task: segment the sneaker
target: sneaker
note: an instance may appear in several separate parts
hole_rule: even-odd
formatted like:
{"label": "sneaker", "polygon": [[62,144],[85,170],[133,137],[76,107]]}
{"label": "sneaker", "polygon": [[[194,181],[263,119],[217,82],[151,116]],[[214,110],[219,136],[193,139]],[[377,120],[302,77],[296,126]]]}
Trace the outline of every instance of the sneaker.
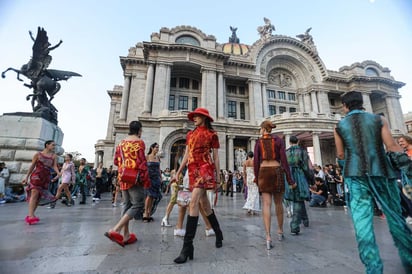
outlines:
{"label": "sneaker", "polygon": [[215,236],[215,232],[212,228],[210,229],[206,229],[205,232],[207,237],[211,236]]}
{"label": "sneaker", "polygon": [[412,224],[412,217],[409,217],[409,215],[406,219],[406,221],[408,224]]}
{"label": "sneaker", "polygon": [[186,232],[185,229],[174,229],[174,236],[177,236],[184,237]]}
{"label": "sneaker", "polygon": [[47,208],[52,209],[54,209],[56,204],[57,203],[54,202],[50,203],[47,207]]}
{"label": "sneaker", "polygon": [[5,201],[7,200],[3,199],[1,201],[0,199],[0,204],[3,204],[7,202]]}
{"label": "sneaker", "polygon": [[112,207],[117,207],[117,203],[112,203]]}

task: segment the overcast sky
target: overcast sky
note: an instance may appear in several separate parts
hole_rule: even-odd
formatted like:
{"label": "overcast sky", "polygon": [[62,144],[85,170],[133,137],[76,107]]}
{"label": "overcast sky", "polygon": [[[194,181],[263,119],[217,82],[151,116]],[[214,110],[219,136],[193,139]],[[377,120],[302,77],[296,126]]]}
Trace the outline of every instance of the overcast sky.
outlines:
{"label": "overcast sky", "polygon": [[[82,78],[74,77],[67,81],[61,81],[62,88],[53,101],[58,110],[59,125],[64,133],[63,148],[67,151],[78,151],[89,161],[94,161],[94,145],[98,139],[105,139],[110,101],[106,91],[117,85],[123,85],[123,74],[118,56],[126,56],[129,48],[142,41],[150,41],[150,35],[164,27],[171,28],[182,25],[194,26],[208,35],[214,35],[219,43],[226,43],[231,34],[229,26],[238,27],[237,33],[241,43],[252,45],[259,37],[256,28],[264,24],[263,17],[268,17],[277,29],[274,33],[294,37],[310,27],[319,55],[328,69],[337,70],[343,66],[367,60],[374,60],[384,67],[388,67],[396,80],[406,83],[405,87],[400,89],[402,109],[404,113],[412,111],[412,74],[409,67],[412,63],[412,0],[304,0],[232,1],[211,0],[207,1],[115,1],[101,0],[85,1],[81,0],[59,1],[44,0],[40,1],[0,0],[0,71],[11,66],[17,68],[28,62],[32,54],[32,42],[28,34],[29,29],[35,33],[39,25],[47,30],[50,43],[54,45],[61,39],[64,43],[51,53],[53,60],[48,68],[73,71],[82,74]],[[0,79],[0,113],[23,111],[31,112],[31,104],[25,99],[30,90],[17,81],[14,73],[9,72],[6,79]]]}

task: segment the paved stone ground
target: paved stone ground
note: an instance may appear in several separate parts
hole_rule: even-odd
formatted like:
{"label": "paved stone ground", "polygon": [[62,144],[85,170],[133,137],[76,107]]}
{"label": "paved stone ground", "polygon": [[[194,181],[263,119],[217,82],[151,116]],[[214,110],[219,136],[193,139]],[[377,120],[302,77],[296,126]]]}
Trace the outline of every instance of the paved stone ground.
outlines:
{"label": "paved stone ground", "polygon": [[[147,223],[132,220],[131,231],[137,234],[139,241],[135,244],[122,248],[102,235],[119,219],[121,207],[112,208],[109,193],[104,193],[100,202],[92,203],[90,197],[86,205],[76,205],[70,208],[58,203],[55,209],[40,207],[36,213],[41,219],[40,223],[31,226],[24,224],[24,218],[27,214],[27,203],[7,204],[0,206],[0,273],[150,273],[314,273],[318,274],[341,273],[364,273],[364,268],[359,259],[350,214],[344,211],[342,207],[308,208],[310,228],[303,228],[300,236],[289,235],[289,219],[285,217],[285,241],[279,242],[274,239],[274,249],[266,251],[263,225],[261,216],[248,216],[242,208],[244,201],[242,195],[235,193],[235,197],[220,196],[216,212],[224,234],[223,248],[217,250],[214,246],[214,237],[205,237],[203,220],[201,220],[194,243],[195,247],[194,260],[181,265],[174,264],[173,259],[179,254],[182,244],[182,238],[173,236],[173,228],[162,228],[160,224],[169,196],[163,198],[155,215],[155,222]],[[376,217],[374,221],[376,236],[384,263],[384,273],[395,274],[404,273],[403,269],[384,220]],[[176,224],[177,214],[177,207],[175,207],[170,218],[172,224]],[[276,235],[276,220],[272,216],[272,234]]]}

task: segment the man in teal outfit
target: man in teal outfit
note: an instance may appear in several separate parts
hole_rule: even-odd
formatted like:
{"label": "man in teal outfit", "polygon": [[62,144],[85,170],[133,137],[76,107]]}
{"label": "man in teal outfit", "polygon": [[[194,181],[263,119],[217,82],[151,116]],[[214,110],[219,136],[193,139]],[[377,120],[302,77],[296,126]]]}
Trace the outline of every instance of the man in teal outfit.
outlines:
{"label": "man in teal outfit", "polygon": [[[366,268],[366,273],[383,274],[383,266],[375,240],[373,228],[373,199],[377,200],[381,205],[387,220],[390,232],[397,248],[406,273],[412,273],[412,233],[401,214],[400,199],[397,182],[400,172],[408,176],[412,175],[412,165],[407,156],[393,138],[390,131],[387,120],[383,117],[363,111],[362,93],[353,91],[345,94],[342,98],[343,110],[346,116],[338,124],[334,133],[338,159],[343,168],[343,175],[350,192],[350,204],[360,258]],[[384,144],[386,149],[385,153]]]}

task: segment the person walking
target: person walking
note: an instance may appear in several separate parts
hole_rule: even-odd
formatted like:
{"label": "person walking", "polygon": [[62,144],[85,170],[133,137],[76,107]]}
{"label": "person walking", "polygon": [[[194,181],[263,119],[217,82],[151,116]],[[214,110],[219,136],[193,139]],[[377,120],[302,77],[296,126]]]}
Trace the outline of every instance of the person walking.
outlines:
{"label": "person walking", "polygon": [[287,159],[291,172],[292,177],[297,186],[294,190],[287,192],[290,194],[286,198],[292,202],[293,209],[292,212],[292,219],[290,223],[290,227],[292,235],[298,235],[300,232],[300,225],[302,221],[305,227],[309,227],[309,220],[306,209],[305,205],[305,201],[309,199],[310,195],[309,190],[308,180],[314,176],[312,171],[309,166],[309,157],[307,151],[298,145],[298,138],[295,136],[291,136],[289,140],[290,146],[286,151],[286,155]]}
{"label": "person walking", "polygon": [[363,111],[363,97],[361,93],[356,91],[352,91],[345,94],[342,98],[343,111],[345,116],[336,127],[334,133],[337,155],[340,164],[343,168],[343,174],[344,180],[350,192],[350,206],[360,258],[366,269],[366,273],[383,274],[383,265],[375,239],[373,227],[373,200],[375,199],[379,202],[386,217],[389,229],[398,251],[403,265],[407,273],[412,273],[412,233],[401,213],[399,189],[397,182],[398,177],[397,172],[401,172],[408,176],[412,176],[412,162],[393,138],[387,121],[384,117]]}
{"label": "person walking", "polygon": [[188,119],[194,122],[195,129],[188,132],[186,139],[186,148],[182,163],[176,173],[172,180],[177,180],[187,164],[189,175],[189,188],[192,194],[189,206],[189,214],[187,218],[186,229],[183,246],[179,256],[173,261],[178,264],[187,262],[187,258],[192,259],[194,253],[193,240],[195,236],[198,223],[199,213],[199,208],[202,207],[216,235],[215,247],[219,248],[222,247],[223,235],[218,221],[214,212],[211,208],[206,192],[207,189],[216,189],[216,184],[220,184],[218,150],[220,146],[217,133],[213,130],[212,125],[213,119],[210,115],[208,110],[204,108],[198,108],[188,114]]}
{"label": "person walking", "polygon": [[86,160],[85,158],[81,158],[80,160],[80,164],[78,168],[76,178],[76,182],[80,187],[80,191],[82,198],[79,204],[86,204],[87,189],[89,184],[90,172],[90,167],[86,164]]}
{"label": "person walking", "polygon": [[260,209],[259,192],[258,186],[255,180],[254,167],[254,163],[253,159],[254,155],[252,151],[248,152],[246,161],[243,164],[243,175],[244,173],[246,177],[247,191],[247,199],[245,204],[242,209],[246,209],[248,214],[252,214],[254,215],[261,211]]}
{"label": "person walking", "polygon": [[151,181],[150,186],[145,192],[146,197],[145,204],[145,211],[143,217],[143,222],[147,223],[148,222],[152,222],[153,220],[152,216],[156,210],[158,204],[162,198],[161,189],[161,178],[160,159],[158,155],[159,150],[159,146],[156,142],[150,146],[149,152],[146,157],[150,181]]}
{"label": "person walking", "polygon": [[[124,205],[122,211],[122,216],[118,223],[107,232],[104,235],[114,242],[123,247],[124,245],[135,243],[137,240],[136,234],[129,232],[129,221],[136,216],[139,212],[143,213],[144,207],[144,188],[150,187],[150,183],[145,154],[145,142],[141,139],[142,129],[142,124],[138,121],[132,121],[129,125],[129,132],[127,137],[120,142],[116,149],[114,163],[118,168],[118,178],[123,198]],[[134,181],[126,181],[122,178],[122,174],[127,169],[137,170],[137,177],[132,179]],[[120,233],[123,229],[123,235]]]}
{"label": "person walking", "polygon": [[67,199],[66,204],[69,207],[75,204],[71,196],[70,190],[69,189],[69,185],[71,184],[75,184],[76,180],[75,168],[74,164],[72,160],[72,154],[66,154],[65,157],[65,161],[62,168],[61,173],[62,171],[61,183],[58,188],[55,198],[56,200],[60,199],[60,197],[62,193],[63,190],[65,194]]}
{"label": "person walking", "polygon": [[28,215],[25,219],[25,222],[30,225],[38,223],[41,219],[34,214],[39,204],[41,199],[45,199],[45,203],[50,203],[55,201],[55,197],[48,191],[48,187],[51,175],[50,169],[53,169],[57,175],[53,179],[55,182],[61,175],[61,174],[57,166],[57,157],[54,151],[55,147],[55,143],[52,139],[45,142],[44,148],[41,152],[37,152],[32,159],[32,162],[29,168],[26,177],[22,180],[23,185],[28,184],[27,190],[27,198],[29,205]]}
{"label": "person walking", "polygon": [[286,175],[287,183],[295,189],[296,185],[291,176],[289,166],[287,162],[284,143],[282,139],[274,134],[271,134],[272,129],[276,127],[271,121],[266,120],[261,123],[261,126],[260,132],[261,136],[255,145],[254,152],[254,169],[255,177],[258,183],[259,190],[262,194],[263,205],[262,212],[266,235],[266,247],[268,250],[272,249],[271,228],[271,213],[272,197],[274,201],[278,225],[277,233],[279,242],[284,239],[283,230],[283,206],[282,201],[285,190],[284,175]]}

